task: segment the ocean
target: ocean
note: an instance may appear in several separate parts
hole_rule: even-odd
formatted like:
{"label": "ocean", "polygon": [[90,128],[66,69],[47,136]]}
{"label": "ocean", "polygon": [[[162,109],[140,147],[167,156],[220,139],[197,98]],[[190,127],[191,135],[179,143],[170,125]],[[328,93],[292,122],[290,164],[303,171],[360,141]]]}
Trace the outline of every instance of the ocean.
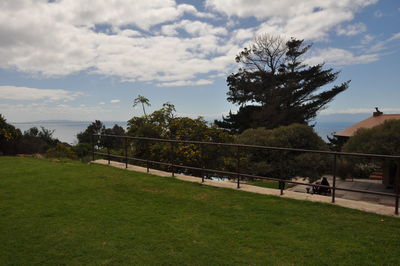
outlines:
{"label": "ocean", "polygon": [[[43,127],[50,130],[54,130],[53,137],[57,138],[61,141],[66,142],[70,144],[76,144],[77,140],[76,135],[84,130],[93,122],[89,121],[38,121],[36,122],[10,123],[23,132],[33,127],[37,127],[38,128]],[[331,133],[340,131],[354,124],[354,122],[317,122],[314,127],[314,130],[327,142],[327,136],[331,136]],[[119,121],[106,121],[102,123],[108,128],[112,127],[116,124],[126,129],[127,125],[127,122]]]}

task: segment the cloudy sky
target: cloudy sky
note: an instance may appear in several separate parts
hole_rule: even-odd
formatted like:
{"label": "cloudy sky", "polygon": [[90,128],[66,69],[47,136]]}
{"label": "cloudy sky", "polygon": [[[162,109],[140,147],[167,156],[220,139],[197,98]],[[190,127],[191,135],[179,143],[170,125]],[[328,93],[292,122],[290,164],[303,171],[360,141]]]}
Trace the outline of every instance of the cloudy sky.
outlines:
{"label": "cloudy sky", "polygon": [[400,2],[393,0],[222,0],[191,1],[157,0],[136,1],[132,0],[0,0],[0,112],[10,121],[16,122],[55,119],[84,120],[112,120],[125,121],[133,115],[141,115],[141,109],[132,107],[133,99],[139,94],[149,98],[152,105],[150,110],[159,109],[164,102],[173,102],[179,114],[191,116],[218,117],[237,108],[226,101],[226,76],[238,69],[234,59],[236,54],[250,43],[255,35],[264,33],[304,39],[314,45],[307,58],[308,63],[325,62],[327,66],[341,71],[339,82],[351,79],[350,89],[336,98],[324,112],[325,114],[371,112],[376,105],[386,112],[400,112],[400,71]]}

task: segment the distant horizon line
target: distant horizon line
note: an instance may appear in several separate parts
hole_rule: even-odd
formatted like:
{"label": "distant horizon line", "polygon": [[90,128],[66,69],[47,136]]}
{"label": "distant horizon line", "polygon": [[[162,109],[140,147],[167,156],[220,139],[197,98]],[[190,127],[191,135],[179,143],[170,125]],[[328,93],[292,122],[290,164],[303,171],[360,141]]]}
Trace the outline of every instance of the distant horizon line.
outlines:
{"label": "distant horizon line", "polygon": [[[88,120],[84,120],[62,119],[44,119],[42,120],[25,121],[19,122],[15,121],[11,121],[8,123],[17,124],[21,124],[44,123],[91,123],[97,120],[107,123],[112,122],[125,123],[130,119],[126,120],[102,120],[98,119]],[[348,122],[349,117],[347,116],[357,117],[357,118],[365,116],[365,117],[370,116],[372,116],[372,112],[365,112],[361,113],[357,112],[353,113],[353,112],[344,113],[340,112],[336,112],[334,113],[321,113],[317,115],[316,119],[314,119],[314,122],[328,122],[323,118],[338,117],[346,117]],[[202,117],[207,121],[212,121],[219,118],[221,117],[212,116],[206,117],[207,116],[198,115]],[[390,114],[392,113],[386,111],[385,114]],[[323,120],[319,121],[318,120],[322,118],[322,119]],[[336,121],[339,122],[341,121]],[[347,121],[342,121],[345,122]]]}

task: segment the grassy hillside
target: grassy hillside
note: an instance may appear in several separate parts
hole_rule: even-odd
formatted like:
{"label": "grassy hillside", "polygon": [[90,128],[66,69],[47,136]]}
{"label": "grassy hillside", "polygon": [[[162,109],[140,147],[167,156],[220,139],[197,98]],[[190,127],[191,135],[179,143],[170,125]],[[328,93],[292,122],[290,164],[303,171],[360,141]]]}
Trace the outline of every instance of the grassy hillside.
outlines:
{"label": "grassy hillside", "polygon": [[298,201],[219,188],[122,170],[100,165],[91,165],[68,161],[52,161],[40,159],[0,157],[0,265],[152,265],[156,264],[217,265],[223,264],[264,265],[335,265],[339,264],[356,265],[398,265],[400,261],[399,253],[400,239],[400,219],[381,216],[324,204]]}

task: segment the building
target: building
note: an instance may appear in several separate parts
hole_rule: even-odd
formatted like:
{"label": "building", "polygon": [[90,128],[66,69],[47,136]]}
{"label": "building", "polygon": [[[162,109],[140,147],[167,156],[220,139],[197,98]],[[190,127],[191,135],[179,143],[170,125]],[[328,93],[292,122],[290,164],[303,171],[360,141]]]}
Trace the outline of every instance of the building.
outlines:
{"label": "building", "polygon": [[[364,128],[372,128],[378,126],[382,124],[386,121],[395,119],[396,120],[400,120],[400,114],[384,114],[376,108],[376,110],[371,117],[368,118],[357,123],[352,126],[334,134],[334,135],[343,141],[343,142],[354,135],[359,129]],[[384,162],[381,169],[377,171],[370,176],[373,178],[377,178],[382,179],[382,183],[388,188],[394,188],[396,181],[398,175],[400,180],[400,165],[396,164]]]}
{"label": "building", "polygon": [[372,116],[354,125],[339,132],[334,134],[336,136],[342,138],[348,138],[354,135],[357,130],[361,128],[370,128],[383,124],[385,121],[395,119],[399,119],[400,121],[400,114],[384,114],[377,109],[379,108],[376,108],[376,112],[375,113],[374,111]]}

